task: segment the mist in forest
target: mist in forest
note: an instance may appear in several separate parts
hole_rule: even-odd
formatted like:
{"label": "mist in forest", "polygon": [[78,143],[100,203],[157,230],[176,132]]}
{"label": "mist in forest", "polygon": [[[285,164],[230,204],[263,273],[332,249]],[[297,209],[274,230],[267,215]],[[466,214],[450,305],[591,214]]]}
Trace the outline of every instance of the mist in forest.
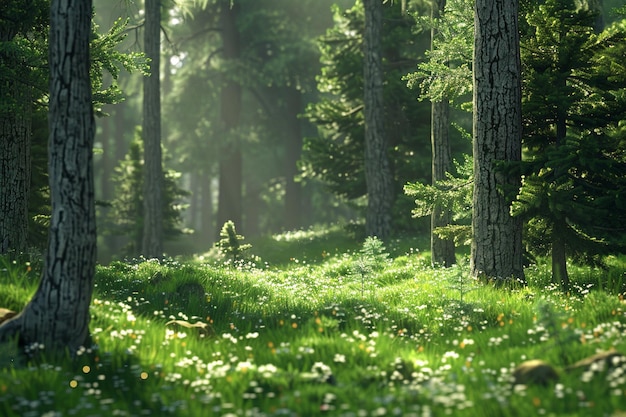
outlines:
{"label": "mist in forest", "polygon": [[[358,220],[358,210],[327,190],[319,181],[302,176],[299,167],[304,137],[317,135],[317,127],[302,116],[309,103],[316,101],[320,94],[316,80],[322,69],[317,39],[333,26],[333,3],[342,11],[354,6],[354,1],[314,0],[301,2],[269,0],[238,1],[226,14],[222,9],[225,2],[211,2],[202,8],[190,1],[179,6],[165,2],[162,8],[161,57],[161,118],[164,178],[164,227],[165,249],[169,255],[199,253],[209,250],[217,238],[222,224],[227,220],[235,221],[238,233],[251,237],[307,227],[322,223]],[[122,103],[105,106],[97,122],[95,165],[100,257],[102,261],[138,256],[142,229],[141,198],[143,151],[141,138],[142,114],[142,73],[121,70],[117,81],[125,99]],[[143,5],[139,3],[95,0],[95,20],[103,32],[120,19],[128,19],[125,41],[117,48],[124,53],[142,53]]]}

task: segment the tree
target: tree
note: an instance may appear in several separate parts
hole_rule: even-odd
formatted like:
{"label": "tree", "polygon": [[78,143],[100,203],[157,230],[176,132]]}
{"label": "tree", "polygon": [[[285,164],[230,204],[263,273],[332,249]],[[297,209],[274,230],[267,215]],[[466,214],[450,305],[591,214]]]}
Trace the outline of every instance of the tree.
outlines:
{"label": "tree", "polygon": [[[243,163],[240,139],[237,129],[239,126],[242,101],[242,89],[240,81],[236,77],[237,71],[224,71],[223,75],[224,81],[221,92],[220,108],[222,125],[221,124],[222,146],[219,152],[219,184],[217,224],[223,224],[230,220],[237,224],[242,224],[242,177]],[[223,49],[222,53],[226,67],[232,69],[236,68],[240,53],[239,31],[237,27],[238,4],[233,4],[228,0],[221,0],[220,5],[220,18]]]}
{"label": "tree", "polygon": [[[367,193],[365,177],[365,143],[363,78],[364,74],[363,62],[364,14],[362,2],[357,2],[354,6],[346,10],[334,7],[335,24],[319,41],[321,53],[322,70],[318,78],[319,99],[307,107],[305,116],[317,126],[317,134],[305,138],[301,168],[303,178],[320,180],[327,189],[354,207],[361,209]],[[382,53],[384,77],[383,91],[384,117],[388,142],[386,150],[393,174],[392,190],[393,196],[392,219],[394,228],[406,230],[417,227],[406,215],[409,211],[412,201],[402,195],[402,187],[408,181],[422,180],[430,182],[430,153],[422,151],[429,146],[429,122],[427,105],[418,101],[402,80],[403,75],[414,69],[420,58],[420,53],[426,50],[429,38],[423,32],[417,37],[413,31],[415,21],[410,15],[401,15],[400,2],[394,2],[390,5],[383,7]]]}
{"label": "tree", "polygon": [[93,171],[93,145],[95,128],[90,77],[89,41],[91,33],[92,0],[77,1],[71,4],[60,0],[51,0],[49,54],[50,75],[49,136],[49,169],[52,205],[52,212],[48,246],[41,283],[33,297],[20,314],[0,327],[0,340],[4,341],[18,333],[22,345],[42,344],[49,350],[67,349],[74,353],[87,342],[89,334],[89,308],[94,281],[96,257],[96,230]]}
{"label": "tree", "polygon": [[42,0],[18,1],[2,1],[0,8],[0,156],[0,230],[0,254],[18,254],[26,250],[28,242],[29,214],[28,210],[31,180],[31,146],[32,124],[35,100],[42,95],[36,89],[45,83],[45,79],[37,69],[42,60],[46,23],[47,7]]}
{"label": "tree", "polygon": [[[427,60],[418,64],[418,70],[405,76],[409,89],[417,86],[421,89],[420,100],[427,99],[431,101],[431,136],[433,179],[430,185],[413,182],[405,185],[405,194],[415,197],[416,207],[412,210],[415,217],[431,216],[431,251],[433,263],[447,265],[454,262],[454,245],[471,245],[471,212],[473,173],[471,156],[464,153],[462,162],[454,161],[454,168],[450,160],[451,143],[449,125],[454,120],[450,112],[453,105],[467,111],[471,109],[471,104],[466,101],[472,90],[473,18],[473,0],[447,0],[438,13],[427,20],[423,17],[417,17],[418,24],[431,28],[431,48],[427,53]],[[471,143],[471,136],[459,123],[458,118],[454,123],[457,130]]]}
{"label": "tree", "polygon": [[[439,181],[445,180],[451,168],[451,156],[449,136],[450,110],[449,98],[447,95],[438,100],[431,100],[431,138],[432,160],[432,184],[436,185]],[[449,267],[455,263],[455,247],[453,238],[443,239],[436,234],[436,228],[450,225],[451,215],[450,210],[445,210],[440,204],[436,204],[431,215],[431,263]],[[432,20],[438,19],[445,9],[445,0],[437,0],[432,2],[431,11]],[[431,52],[435,46],[436,28],[434,24],[431,30]]]}
{"label": "tree", "polygon": [[163,177],[161,139],[160,72],[160,46],[161,0],[146,0],[145,10],[144,48],[146,56],[150,59],[149,68],[150,74],[144,77],[143,90],[143,125],[142,132],[144,143],[144,207],[144,229],[142,245],[142,254],[148,258],[156,258],[160,259],[163,255],[163,212]]}
{"label": "tree", "polygon": [[364,53],[364,95],[365,149],[365,173],[368,201],[366,219],[366,231],[369,236],[375,236],[381,239],[387,238],[391,233],[391,209],[394,197],[393,186],[393,179],[387,153],[387,142],[384,121],[382,52],[381,44],[382,32],[382,2],[378,0],[364,0],[365,20]]}
{"label": "tree", "polygon": [[[111,208],[108,214],[110,234],[123,236],[129,240],[122,250],[124,256],[135,257],[140,255],[141,251],[144,226],[143,219],[145,206],[143,202],[144,160],[143,144],[139,128],[135,140],[131,143],[128,155],[117,165],[113,179],[115,186],[115,197],[111,202]],[[185,207],[182,201],[189,193],[181,189],[177,184],[180,174],[172,170],[164,170],[162,221],[163,241],[172,240],[179,236],[182,232],[180,227],[183,208]]]}
{"label": "tree", "polygon": [[618,22],[597,34],[597,13],[589,1],[583,8],[579,2],[548,0],[528,13],[529,34],[523,43],[523,59],[525,76],[523,93],[524,137],[528,158],[522,163],[523,183],[513,207],[515,213],[527,222],[527,245],[531,253],[538,255],[551,255],[553,281],[567,291],[569,287],[567,258],[587,263],[599,261],[598,256],[622,251],[625,243],[626,171],[625,133],[622,122],[626,119],[626,71],[622,62],[626,46],[626,21]]}
{"label": "tree", "polygon": [[473,275],[496,279],[523,278],[522,253],[522,223],[520,218],[513,218],[510,213],[510,200],[503,193],[519,187],[519,176],[506,175],[497,168],[499,164],[521,160],[521,68],[519,48],[518,15],[518,0],[476,0],[475,7],[474,69],[473,73],[474,89],[473,153],[474,161],[474,181],[471,258],[471,270]]}

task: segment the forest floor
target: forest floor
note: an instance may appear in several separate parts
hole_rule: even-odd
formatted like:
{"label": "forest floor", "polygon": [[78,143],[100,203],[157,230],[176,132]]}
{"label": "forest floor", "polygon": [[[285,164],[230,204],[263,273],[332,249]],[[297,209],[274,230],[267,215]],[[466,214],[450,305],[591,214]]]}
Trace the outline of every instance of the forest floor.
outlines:
{"label": "forest floor", "polygon": [[[286,233],[254,242],[246,261],[223,261],[211,253],[185,260],[115,262],[97,269],[91,328],[94,344],[71,361],[46,361],[45,346],[34,360],[22,357],[5,345],[0,353],[0,416],[319,416],[537,416],[626,416],[626,362],[619,352],[626,353],[626,305],[623,300],[626,259],[608,258],[609,269],[570,266],[572,291],[564,295],[550,280],[549,266],[543,261],[526,269],[527,285],[512,284],[503,289],[471,279],[465,258],[459,256],[459,265],[448,269],[431,267],[426,242],[410,238],[392,240],[383,251],[338,228]],[[20,310],[37,287],[38,274],[34,265],[4,262],[0,267],[0,307]],[[608,359],[577,362],[614,349]],[[529,373],[518,367],[526,362]]]}

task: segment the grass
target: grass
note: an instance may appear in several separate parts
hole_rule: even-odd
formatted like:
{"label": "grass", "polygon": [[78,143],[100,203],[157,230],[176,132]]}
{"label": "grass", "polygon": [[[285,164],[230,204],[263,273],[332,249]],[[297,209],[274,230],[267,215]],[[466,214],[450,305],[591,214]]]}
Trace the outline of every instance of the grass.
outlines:
{"label": "grass", "polygon": [[[0,416],[181,416],[325,416],[534,416],[618,416],[626,412],[626,367],[584,369],[565,373],[564,368],[596,352],[613,348],[626,353],[626,318],[623,300],[625,264],[621,258],[611,259],[609,271],[571,267],[575,291],[565,296],[550,282],[546,264],[527,268],[528,286],[506,290],[476,283],[468,277],[466,264],[447,269],[431,269],[425,243],[405,238],[386,244],[390,256],[383,269],[362,274],[362,241],[336,228],[286,234],[252,243],[255,260],[225,267],[208,255],[187,261],[115,263],[98,267],[92,313],[91,331],[96,345],[72,360],[46,361],[45,346],[37,360],[25,361],[7,344],[0,353]],[[5,264],[0,265],[0,306],[20,310],[37,286],[36,274],[25,263]],[[556,366],[561,378],[544,386],[511,385],[513,371],[519,363],[536,357]],[[189,327],[199,321],[207,327]]]}

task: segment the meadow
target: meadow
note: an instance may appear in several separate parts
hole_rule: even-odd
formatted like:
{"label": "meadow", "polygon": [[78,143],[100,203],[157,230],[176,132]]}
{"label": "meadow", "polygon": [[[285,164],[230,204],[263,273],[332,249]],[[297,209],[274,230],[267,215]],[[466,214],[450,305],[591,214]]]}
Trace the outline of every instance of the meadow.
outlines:
{"label": "meadow", "polygon": [[[626,416],[626,363],[616,360],[575,367],[577,361],[610,349],[626,353],[626,306],[623,299],[626,281],[626,261],[619,257],[607,259],[608,269],[570,266],[573,291],[564,295],[550,280],[549,266],[540,261],[526,269],[527,285],[495,286],[470,279],[466,259],[460,255],[458,265],[449,269],[431,267],[426,241],[408,238],[395,239],[384,246],[368,244],[341,227],[286,233],[254,242],[247,259],[232,261],[210,253],[190,259],[135,260],[98,266],[91,321],[93,344],[74,358],[49,360],[44,346],[30,346],[30,360],[8,343],[0,348],[0,415],[29,417],[78,416],[415,416]],[[0,306],[19,311],[34,292],[38,282],[37,263],[1,261],[0,267]],[[558,378],[514,384],[515,367],[529,359],[541,359],[555,368]]]}

